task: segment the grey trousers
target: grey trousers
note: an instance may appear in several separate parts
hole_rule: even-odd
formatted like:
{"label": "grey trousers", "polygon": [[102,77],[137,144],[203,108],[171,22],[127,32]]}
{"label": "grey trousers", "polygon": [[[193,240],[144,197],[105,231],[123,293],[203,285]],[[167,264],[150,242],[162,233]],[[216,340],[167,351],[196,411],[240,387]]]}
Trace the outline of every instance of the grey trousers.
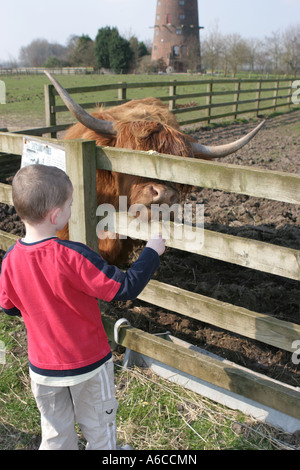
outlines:
{"label": "grey trousers", "polygon": [[42,440],[39,450],[78,450],[78,437],[74,426],[77,421],[87,442],[86,450],[116,450],[116,413],[118,404],[114,394],[114,375],[113,362],[111,361],[104,365],[100,371],[94,377],[77,385],[66,387],[59,387],[40,385],[31,380],[31,386],[41,417]]}

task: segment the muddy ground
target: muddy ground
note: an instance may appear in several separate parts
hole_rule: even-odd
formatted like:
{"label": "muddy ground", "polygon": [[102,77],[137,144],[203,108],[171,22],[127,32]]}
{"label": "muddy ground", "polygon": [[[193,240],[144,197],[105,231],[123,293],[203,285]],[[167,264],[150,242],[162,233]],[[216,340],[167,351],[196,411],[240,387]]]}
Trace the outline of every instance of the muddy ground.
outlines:
{"label": "muddy ground", "polygon": [[[284,320],[300,324],[300,305],[299,282],[172,249],[167,249],[161,260],[161,266],[154,278],[178,287]],[[237,363],[294,386],[300,386],[300,367],[292,363],[292,354],[188,318],[143,302],[136,300],[134,301],[113,303],[109,308],[110,315],[116,318],[126,317],[133,326],[154,333],[169,331],[174,335]],[[198,202],[205,205],[205,228],[300,250],[300,206],[202,188],[193,188],[187,202]],[[264,128],[247,147],[222,160],[223,162],[300,174],[300,109],[290,114],[269,118]],[[240,137],[254,127],[253,123],[231,125],[212,129],[205,128],[190,131],[192,135],[207,144],[218,144],[227,142]],[[23,227],[12,207],[0,204],[0,229],[23,236]]]}

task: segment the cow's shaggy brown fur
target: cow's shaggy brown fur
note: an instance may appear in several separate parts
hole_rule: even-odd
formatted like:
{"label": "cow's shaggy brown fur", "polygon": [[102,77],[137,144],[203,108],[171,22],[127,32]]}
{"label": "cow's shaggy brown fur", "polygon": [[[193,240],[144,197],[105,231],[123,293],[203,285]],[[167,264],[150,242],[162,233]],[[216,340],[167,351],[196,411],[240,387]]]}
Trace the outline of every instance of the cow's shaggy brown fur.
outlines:
{"label": "cow's shaggy brown fur", "polygon": [[[161,101],[155,98],[145,98],[147,99],[135,100],[106,110],[102,108],[92,114],[95,118],[114,122],[115,135],[110,136],[102,135],[88,129],[80,123],[75,124],[66,132],[65,139],[83,139],[94,140],[98,146],[107,146],[146,151],[153,150],[161,153],[186,157],[193,157],[192,139],[179,131],[179,126],[175,117]],[[149,206],[158,192],[162,197],[156,202],[171,204],[177,202],[183,188],[179,185],[149,180],[136,176],[120,174],[103,170],[97,170],[97,205],[104,203],[113,204],[117,210],[120,195],[127,196],[128,206],[138,203]],[[126,259],[132,246],[130,240],[122,240],[112,239],[99,240],[99,251],[108,262],[117,264]],[[69,237],[66,229],[58,235],[64,238]]]}

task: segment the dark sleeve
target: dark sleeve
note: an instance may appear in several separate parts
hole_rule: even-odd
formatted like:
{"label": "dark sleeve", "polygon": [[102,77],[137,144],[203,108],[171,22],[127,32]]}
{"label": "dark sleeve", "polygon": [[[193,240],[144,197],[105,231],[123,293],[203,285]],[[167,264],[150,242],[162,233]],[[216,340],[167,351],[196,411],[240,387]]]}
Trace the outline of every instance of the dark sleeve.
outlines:
{"label": "dark sleeve", "polygon": [[[19,309],[13,304],[9,298],[9,297],[6,292],[5,285],[5,275],[3,272],[4,259],[6,259],[7,258],[9,253],[14,249],[15,245],[15,244],[8,249],[3,258],[1,267],[0,284],[0,310],[1,308],[5,314],[12,316],[21,316],[21,313]],[[4,277],[4,282],[3,280]]]}
{"label": "dark sleeve", "polygon": [[136,262],[123,274],[120,287],[118,291],[112,300],[131,300],[136,298],[140,294],[152,277],[154,273],[159,266],[160,262],[160,258],[156,251],[151,248],[145,247],[140,256]]}
{"label": "dark sleeve", "polygon": [[2,308],[3,312],[8,315],[11,316],[21,316],[21,313],[19,309],[15,307],[8,309],[6,309],[2,307],[0,305],[0,308]]}
{"label": "dark sleeve", "polygon": [[[76,262],[71,271],[76,274],[73,279],[74,286],[76,278],[76,287],[87,295],[109,302],[113,300],[130,300],[136,298],[144,288],[149,281],[160,264],[160,258],[156,251],[151,248],[147,247],[143,250],[137,261],[125,272],[113,265],[109,265],[100,255],[83,244],[69,241],[63,241],[58,239],[58,243],[67,247],[81,255],[80,257],[72,256],[70,263],[75,260]],[[81,265],[76,265],[79,259]]]}

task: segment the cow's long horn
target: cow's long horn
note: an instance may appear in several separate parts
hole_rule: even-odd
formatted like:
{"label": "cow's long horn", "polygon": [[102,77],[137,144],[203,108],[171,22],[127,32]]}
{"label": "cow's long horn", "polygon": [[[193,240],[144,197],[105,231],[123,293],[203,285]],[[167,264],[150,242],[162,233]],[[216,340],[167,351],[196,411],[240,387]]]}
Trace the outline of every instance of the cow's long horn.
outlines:
{"label": "cow's long horn", "polygon": [[74,101],[68,93],[52,75],[48,71],[44,71],[44,72],[52,83],[65,104],[78,121],[88,128],[98,133],[108,135],[112,135],[116,134],[113,126],[113,122],[109,121],[105,121],[94,117],[90,114],[86,112],[83,108]]}
{"label": "cow's long horn", "polygon": [[240,149],[250,141],[259,131],[265,123],[264,119],[258,126],[245,136],[234,142],[227,144],[216,146],[205,146],[199,143],[193,143],[193,147],[195,156],[198,157],[215,158],[219,158],[224,157],[230,154],[235,152]]}

